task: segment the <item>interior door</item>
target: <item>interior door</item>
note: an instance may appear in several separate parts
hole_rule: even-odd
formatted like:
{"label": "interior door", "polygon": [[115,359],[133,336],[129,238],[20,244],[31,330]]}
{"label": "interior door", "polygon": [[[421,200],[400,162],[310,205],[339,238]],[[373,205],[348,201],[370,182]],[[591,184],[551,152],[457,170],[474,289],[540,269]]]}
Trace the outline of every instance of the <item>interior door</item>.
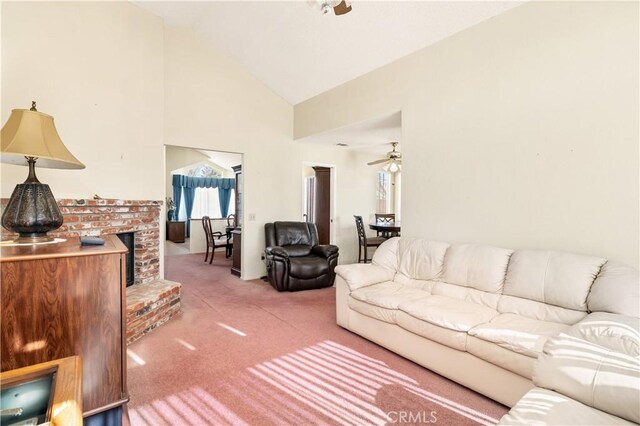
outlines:
{"label": "interior door", "polygon": [[330,167],[313,166],[315,173],[314,210],[313,221],[316,225],[318,231],[319,241],[320,244],[330,244],[331,215],[330,217],[331,179]]}

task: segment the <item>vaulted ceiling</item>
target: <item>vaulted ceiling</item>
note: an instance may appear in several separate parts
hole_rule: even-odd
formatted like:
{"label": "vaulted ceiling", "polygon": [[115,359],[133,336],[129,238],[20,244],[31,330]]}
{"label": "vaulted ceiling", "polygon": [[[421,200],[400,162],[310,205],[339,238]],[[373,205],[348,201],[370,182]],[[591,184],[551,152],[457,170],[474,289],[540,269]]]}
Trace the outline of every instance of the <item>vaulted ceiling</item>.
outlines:
{"label": "vaulted ceiling", "polygon": [[352,0],[353,11],[343,16],[323,15],[314,0],[303,1],[212,1],[204,2],[174,1],[170,2],[138,1],[134,3],[164,18],[168,25],[189,27],[233,57],[275,92],[292,104],[296,104],[330,89],[508,10],[522,3],[518,1],[368,1]]}

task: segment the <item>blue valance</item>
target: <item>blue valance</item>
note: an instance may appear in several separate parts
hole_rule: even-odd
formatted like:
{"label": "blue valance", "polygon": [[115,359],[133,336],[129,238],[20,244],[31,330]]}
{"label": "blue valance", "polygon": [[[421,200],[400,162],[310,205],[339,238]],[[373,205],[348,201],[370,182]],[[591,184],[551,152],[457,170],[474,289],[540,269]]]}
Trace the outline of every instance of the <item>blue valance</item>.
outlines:
{"label": "blue valance", "polygon": [[233,189],[235,186],[235,178],[222,178],[200,177],[193,177],[182,175],[173,175],[172,182],[174,187],[193,188],[212,188]]}
{"label": "blue valance", "polygon": [[182,175],[173,175],[172,179],[174,199],[176,203],[176,209],[175,216],[178,217],[182,193],[184,194],[187,219],[186,228],[186,233],[189,238],[190,235],[190,222],[195,194],[195,188],[218,188],[219,203],[222,217],[227,217],[231,194],[231,189],[235,189],[235,178],[229,178],[193,177]]}

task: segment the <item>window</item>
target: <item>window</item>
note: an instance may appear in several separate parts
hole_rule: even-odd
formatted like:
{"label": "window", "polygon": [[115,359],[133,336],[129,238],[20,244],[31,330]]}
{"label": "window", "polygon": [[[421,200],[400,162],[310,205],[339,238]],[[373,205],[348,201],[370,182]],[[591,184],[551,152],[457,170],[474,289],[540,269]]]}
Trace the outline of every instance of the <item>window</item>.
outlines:
{"label": "window", "polygon": [[377,201],[376,208],[376,212],[381,214],[386,213],[391,213],[392,200],[391,187],[391,173],[382,171],[377,173],[376,199]]}
{"label": "window", "polygon": [[[222,218],[221,213],[217,188],[196,188],[192,213],[191,218],[199,219],[204,216],[208,216],[211,218]],[[235,197],[232,191],[232,195],[230,199],[228,214],[235,214]]]}

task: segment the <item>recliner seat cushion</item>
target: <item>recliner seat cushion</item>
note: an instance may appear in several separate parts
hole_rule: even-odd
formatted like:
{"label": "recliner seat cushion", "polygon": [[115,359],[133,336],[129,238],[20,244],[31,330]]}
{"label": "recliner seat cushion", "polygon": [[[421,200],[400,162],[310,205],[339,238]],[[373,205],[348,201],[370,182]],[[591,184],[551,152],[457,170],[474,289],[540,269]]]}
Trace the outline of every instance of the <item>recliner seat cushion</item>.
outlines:
{"label": "recliner seat cushion", "polygon": [[419,319],[441,327],[456,331],[467,332],[472,328],[480,324],[489,322],[493,318],[498,315],[498,312],[487,307],[473,303],[441,296],[432,295],[419,298],[400,304],[399,309],[412,316]]}
{"label": "recliner seat cushion", "polygon": [[290,258],[290,275],[293,277],[305,279],[314,278],[329,273],[329,264],[326,259],[312,255],[307,256]]}
{"label": "recliner seat cushion", "polygon": [[544,344],[548,338],[561,332],[569,327],[568,325],[532,319],[512,314],[500,314],[487,323],[479,325],[468,331],[470,335],[486,341],[494,343],[504,348],[536,359],[542,351]]}
{"label": "recliner seat cushion", "polygon": [[297,245],[286,245],[281,247],[287,252],[290,257],[298,257],[307,256],[311,253],[312,247],[309,245],[295,244]]}

